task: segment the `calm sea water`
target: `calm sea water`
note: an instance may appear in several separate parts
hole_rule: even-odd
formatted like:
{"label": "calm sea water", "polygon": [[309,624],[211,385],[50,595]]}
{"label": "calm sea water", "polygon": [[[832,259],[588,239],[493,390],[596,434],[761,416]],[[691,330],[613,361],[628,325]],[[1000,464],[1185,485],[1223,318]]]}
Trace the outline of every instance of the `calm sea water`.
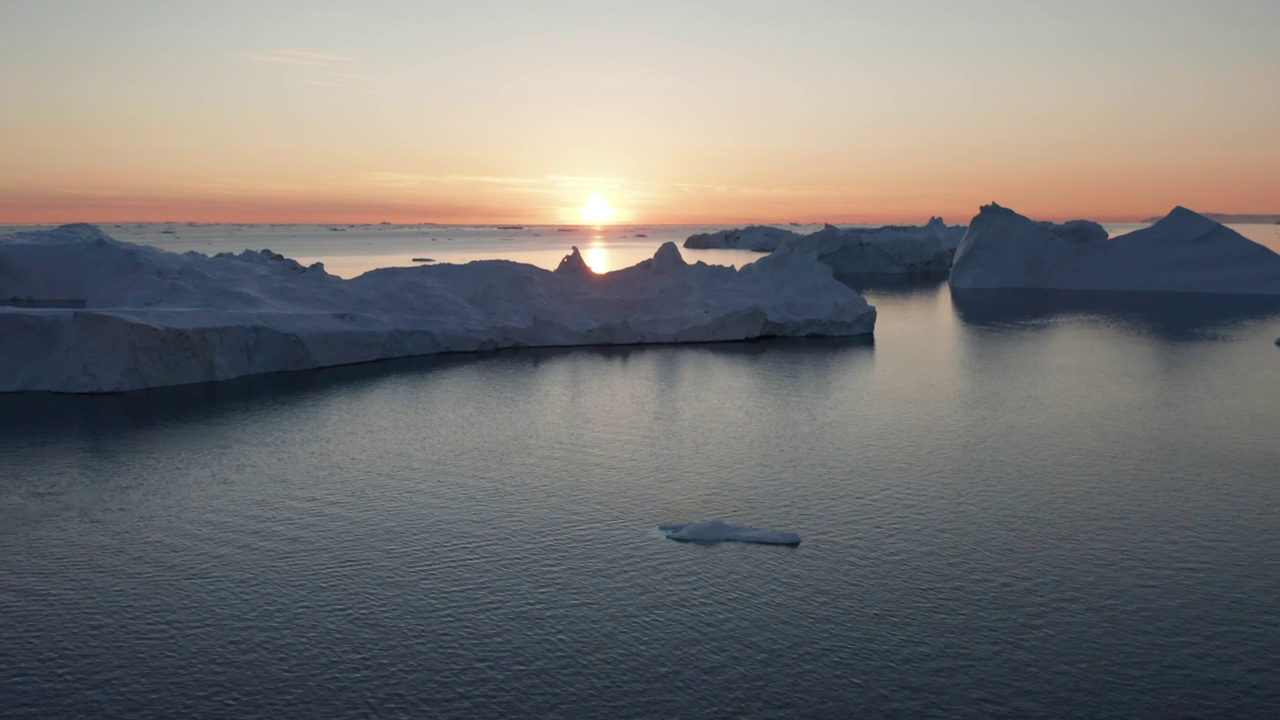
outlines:
{"label": "calm sea water", "polygon": [[[1280,379],[1280,308],[1273,302],[1159,295],[955,294],[942,283],[866,290],[881,313],[874,343],[808,340],[696,346],[510,352],[393,362],[105,397],[0,396],[0,716],[25,718],[654,717],[1277,717],[1280,707]],[[799,548],[684,545],[658,536],[656,525],[717,517],[802,534]]]}

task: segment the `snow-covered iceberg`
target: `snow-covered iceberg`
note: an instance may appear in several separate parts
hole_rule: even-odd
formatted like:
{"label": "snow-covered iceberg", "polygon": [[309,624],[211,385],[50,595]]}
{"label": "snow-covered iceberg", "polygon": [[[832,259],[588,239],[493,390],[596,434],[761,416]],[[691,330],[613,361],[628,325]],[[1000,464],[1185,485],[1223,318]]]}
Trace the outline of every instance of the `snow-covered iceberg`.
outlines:
{"label": "snow-covered iceberg", "polygon": [[783,252],[741,268],[686,263],[673,243],[664,244],[650,260],[604,275],[593,274],[575,248],[555,272],[505,260],[379,269],[349,280],[328,274],[319,263],[308,267],[268,251],[216,255],[182,254],[116,241],[91,225],[0,237],[0,297],[17,300],[0,309],[0,391],[114,392],[409,356],[518,347],[731,341],[780,336],[850,336],[871,334],[877,313],[861,296],[838,281],[811,255]]}
{"label": "snow-covered iceberg", "polygon": [[1088,232],[1073,235],[1054,232],[1009,209],[993,204],[982,207],[957,250],[950,280],[952,287],[980,289],[1016,288],[1262,294],[1280,294],[1280,255],[1224,226],[1179,206],[1153,226],[1106,240]]}
{"label": "snow-covered iceberg", "polygon": [[841,228],[830,225],[815,233],[786,241],[785,245],[795,250],[813,253],[838,275],[944,275],[949,270],[955,250],[965,233],[964,226],[947,226],[941,218],[933,217],[925,226],[888,226],[873,228]]}
{"label": "snow-covered iceberg", "polygon": [[710,233],[703,233],[691,235],[684,241],[683,246],[690,249],[742,249],[760,252],[773,252],[785,241],[799,236],[796,232],[769,226],[748,226],[744,228],[727,229]]}
{"label": "snow-covered iceberg", "polygon": [[664,525],[658,527],[671,540],[687,542],[712,543],[728,541],[751,543],[796,546],[802,541],[797,533],[766,530],[730,524],[717,519],[697,523]]}

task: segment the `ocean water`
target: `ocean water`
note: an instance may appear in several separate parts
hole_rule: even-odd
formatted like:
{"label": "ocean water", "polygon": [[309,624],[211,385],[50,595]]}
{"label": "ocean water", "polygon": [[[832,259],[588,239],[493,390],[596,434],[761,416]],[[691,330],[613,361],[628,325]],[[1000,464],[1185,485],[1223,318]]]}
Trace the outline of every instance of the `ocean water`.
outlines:
{"label": "ocean water", "polygon": [[[1280,307],[1274,301],[1147,294],[953,293],[944,282],[864,288],[880,314],[874,341],[795,340],[695,346],[513,351],[399,361],[112,396],[0,395],[0,717],[281,718],[1277,717],[1280,708],[1280,356]],[[656,525],[716,518],[802,534],[799,548],[681,544],[660,537]],[[376,256],[338,243],[333,255]]]}

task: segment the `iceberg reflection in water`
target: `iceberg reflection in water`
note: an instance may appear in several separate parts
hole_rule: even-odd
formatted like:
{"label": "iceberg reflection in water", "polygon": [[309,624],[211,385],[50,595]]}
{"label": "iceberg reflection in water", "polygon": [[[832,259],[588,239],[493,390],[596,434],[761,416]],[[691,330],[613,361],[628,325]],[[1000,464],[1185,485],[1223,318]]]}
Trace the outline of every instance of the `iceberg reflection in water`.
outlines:
{"label": "iceberg reflection in water", "polygon": [[1025,289],[966,289],[951,287],[951,299],[959,317],[968,324],[982,326],[1013,324],[1033,324],[1063,317],[1089,317],[1121,325],[1132,331],[1174,339],[1196,339],[1206,337],[1237,324],[1280,316],[1280,296],[1158,292],[1126,292]]}

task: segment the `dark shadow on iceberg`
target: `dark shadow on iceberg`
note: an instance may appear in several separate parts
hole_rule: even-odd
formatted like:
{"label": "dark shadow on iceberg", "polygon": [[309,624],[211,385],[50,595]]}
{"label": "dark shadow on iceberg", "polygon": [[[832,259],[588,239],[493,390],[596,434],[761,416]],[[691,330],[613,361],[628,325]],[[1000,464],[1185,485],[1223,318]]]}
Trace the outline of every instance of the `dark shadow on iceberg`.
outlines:
{"label": "dark shadow on iceberg", "polygon": [[1178,340],[1206,339],[1243,322],[1280,317],[1280,297],[1259,295],[1236,295],[1197,293],[1084,291],[1025,289],[965,289],[952,287],[951,291],[952,303],[959,317],[967,324],[978,326],[996,326],[1045,323],[1063,317],[1086,317],[1123,326],[1137,332]]}

